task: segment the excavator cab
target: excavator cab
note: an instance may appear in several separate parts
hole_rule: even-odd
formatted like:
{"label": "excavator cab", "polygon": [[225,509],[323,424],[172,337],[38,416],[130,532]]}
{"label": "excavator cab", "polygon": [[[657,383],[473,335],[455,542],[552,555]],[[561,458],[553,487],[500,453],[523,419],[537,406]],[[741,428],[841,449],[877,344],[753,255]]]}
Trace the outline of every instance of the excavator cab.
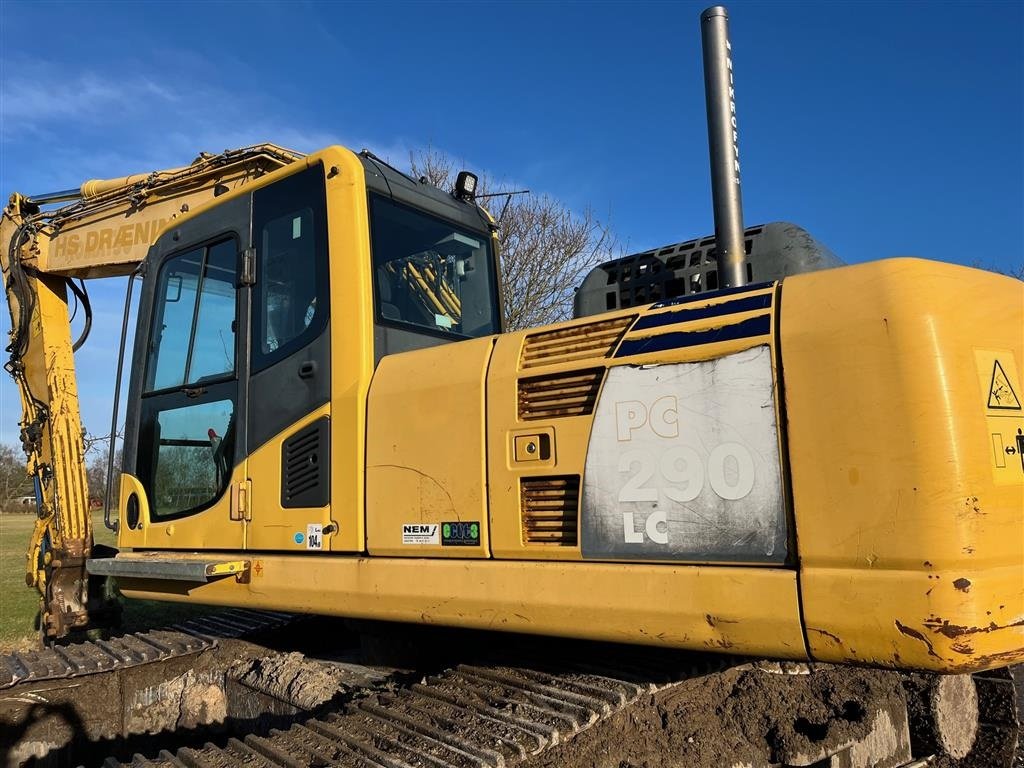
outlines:
{"label": "excavator cab", "polygon": [[500,329],[497,250],[493,222],[476,204],[405,176],[374,156],[332,147],[174,220],[156,240],[145,261],[128,402],[120,545],[129,548],[250,550],[357,551],[363,550],[361,473],[366,394],[374,366],[384,355],[496,334]]}

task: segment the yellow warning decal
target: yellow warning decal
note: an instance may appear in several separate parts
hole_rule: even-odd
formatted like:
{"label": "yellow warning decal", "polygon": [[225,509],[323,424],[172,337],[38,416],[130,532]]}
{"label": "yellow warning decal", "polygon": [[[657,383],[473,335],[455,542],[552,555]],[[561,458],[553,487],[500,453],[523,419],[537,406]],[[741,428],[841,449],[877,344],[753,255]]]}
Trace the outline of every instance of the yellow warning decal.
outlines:
{"label": "yellow warning decal", "polygon": [[994,361],[989,388],[988,407],[995,409],[1021,410],[1022,406],[1016,392],[998,358]]}
{"label": "yellow warning decal", "polygon": [[1018,371],[1014,354],[1008,349],[974,349],[979,380],[982,389],[984,406],[992,415],[1019,416],[1024,410],[1021,399],[1022,391],[1019,384]]}
{"label": "yellow warning decal", "polygon": [[1024,408],[1021,401],[1022,393],[1015,357],[1011,351],[1004,349],[975,349],[975,356],[983,406],[985,411],[989,445],[985,447],[989,454],[994,481],[998,485],[1024,485]]}

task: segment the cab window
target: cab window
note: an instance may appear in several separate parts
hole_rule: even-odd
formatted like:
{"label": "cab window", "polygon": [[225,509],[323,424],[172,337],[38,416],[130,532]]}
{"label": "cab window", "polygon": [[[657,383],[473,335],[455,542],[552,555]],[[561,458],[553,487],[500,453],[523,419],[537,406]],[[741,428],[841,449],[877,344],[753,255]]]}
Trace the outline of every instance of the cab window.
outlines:
{"label": "cab window", "polygon": [[438,217],[375,194],[370,199],[371,232],[378,321],[441,335],[467,338],[491,335],[498,331],[490,239],[488,234],[466,230]]}
{"label": "cab window", "polygon": [[148,352],[146,391],[162,390],[231,375],[235,369],[235,351],[236,271],[237,247],[234,240],[226,240],[173,256],[162,265],[158,279],[155,312]]}

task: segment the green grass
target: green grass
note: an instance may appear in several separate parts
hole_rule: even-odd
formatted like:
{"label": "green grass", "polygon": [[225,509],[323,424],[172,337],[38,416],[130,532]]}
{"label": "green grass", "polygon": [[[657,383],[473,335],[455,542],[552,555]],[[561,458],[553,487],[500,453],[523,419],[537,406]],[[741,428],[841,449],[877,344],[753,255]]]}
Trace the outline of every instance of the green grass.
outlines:
{"label": "green grass", "polygon": [[[35,518],[33,514],[0,514],[0,653],[15,649],[27,649],[37,642],[38,634],[34,626],[39,604],[39,596],[35,589],[25,585],[25,555]],[[211,610],[207,607],[184,604],[122,599],[124,606],[122,625],[116,632],[132,632],[168,625]],[[94,538],[97,543],[116,545],[115,537],[103,524],[103,512],[94,512],[93,517]]]}

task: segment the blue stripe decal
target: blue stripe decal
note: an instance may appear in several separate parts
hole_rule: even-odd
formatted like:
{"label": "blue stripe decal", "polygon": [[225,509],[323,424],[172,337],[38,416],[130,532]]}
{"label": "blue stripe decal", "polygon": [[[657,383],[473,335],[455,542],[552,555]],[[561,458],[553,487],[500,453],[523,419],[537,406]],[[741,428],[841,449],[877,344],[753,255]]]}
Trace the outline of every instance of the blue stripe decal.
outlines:
{"label": "blue stripe decal", "polygon": [[658,314],[642,316],[631,328],[631,332],[683,322],[768,308],[772,302],[772,293],[765,293],[760,295],[744,297],[719,304],[700,308],[684,309]]}
{"label": "blue stripe decal", "polygon": [[765,314],[744,320],[738,323],[717,328],[690,332],[673,332],[641,339],[626,340],[621,344],[614,357],[619,358],[648,353],[727,341],[744,338],[766,335],[770,332],[770,315]]}
{"label": "blue stripe decal", "polygon": [[652,305],[649,309],[657,309],[702,301],[708,301],[718,297],[753,291],[770,287],[775,283],[771,281],[754,284],[705,292],[688,296],[660,302]]}

